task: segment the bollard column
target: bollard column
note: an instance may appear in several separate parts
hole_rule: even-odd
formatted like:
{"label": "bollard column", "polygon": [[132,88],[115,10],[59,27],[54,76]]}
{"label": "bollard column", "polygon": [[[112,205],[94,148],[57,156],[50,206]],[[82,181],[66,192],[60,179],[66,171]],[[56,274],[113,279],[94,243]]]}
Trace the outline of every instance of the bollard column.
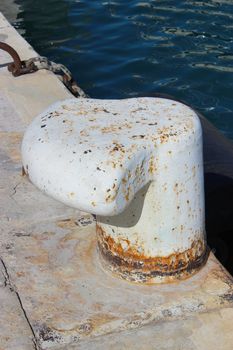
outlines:
{"label": "bollard column", "polygon": [[[177,145],[170,151],[162,151],[155,161],[156,167],[153,180],[138,191],[129,206],[119,215],[106,217],[97,215],[97,226],[98,246],[105,267],[125,279],[136,282],[169,282],[179,279],[186,278],[198,270],[204,263],[207,257],[205,234],[204,199],[202,148],[201,135],[187,147],[180,149]],[[130,185],[124,192],[130,191]]]}

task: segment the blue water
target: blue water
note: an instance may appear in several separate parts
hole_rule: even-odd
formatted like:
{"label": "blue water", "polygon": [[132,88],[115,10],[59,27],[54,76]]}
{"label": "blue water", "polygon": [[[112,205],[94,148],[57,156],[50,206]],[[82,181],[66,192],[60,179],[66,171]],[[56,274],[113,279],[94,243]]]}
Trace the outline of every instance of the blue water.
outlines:
{"label": "blue water", "polygon": [[121,98],[148,94],[156,92],[167,93],[185,101],[201,112],[211,121],[227,136],[233,138],[233,2],[227,0],[219,1],[170,1],[164,0],[150,1],[121,0],[117,1],[73,0],[17,0],[16,3],[20,5],[20,12],[17,20],[14,24],[39,53],[57,62],[65,64],[72,72],[75,78],[81,86],[91,97],[106,98]]}

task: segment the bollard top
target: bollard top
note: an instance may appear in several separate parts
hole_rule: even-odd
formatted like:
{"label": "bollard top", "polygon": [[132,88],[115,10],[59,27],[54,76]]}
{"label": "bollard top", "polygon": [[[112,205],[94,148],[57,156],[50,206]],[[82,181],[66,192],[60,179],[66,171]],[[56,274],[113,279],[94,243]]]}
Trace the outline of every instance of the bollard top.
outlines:
{"label": "bollard top", "polygon": [[26,131],[24,137],[22,145],[22,154],[23,166],[31,181],[44,192],[56,199],[72,207],[95,214],[106,216],[116,215],[123,211],[142,187],[156,178],[157,173],[162,171],[164,166],[173,158],[185,151],[186,147],[195,142],[201,142],[201,128],[197,114],[189,107],[179,102],[161,98],[136,98],[120,100],[74,99],[67,100],[55,103],[45,111],[35,118]]}

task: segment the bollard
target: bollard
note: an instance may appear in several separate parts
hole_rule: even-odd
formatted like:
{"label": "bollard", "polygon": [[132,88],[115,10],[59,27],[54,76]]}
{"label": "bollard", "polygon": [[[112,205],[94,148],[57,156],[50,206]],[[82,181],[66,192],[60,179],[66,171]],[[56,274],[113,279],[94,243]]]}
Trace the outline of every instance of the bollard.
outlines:
{"label": "bollard", "polygon": [[202,132],[199,119],[195,111],[182,103],[162,98],[133,98],[119,100],[72,99],[56,103],[36,118],[28,128],[24,136],[22,147],[23,166],[31,181],[45,193],[70,206],[97,215],[97,238],[99,254],[104,268],[129,281],[141,283],[158,283],[175,281],[186,278],[200,269],[206,262],[208,255],[205,234],[203,172],[202,143]]}

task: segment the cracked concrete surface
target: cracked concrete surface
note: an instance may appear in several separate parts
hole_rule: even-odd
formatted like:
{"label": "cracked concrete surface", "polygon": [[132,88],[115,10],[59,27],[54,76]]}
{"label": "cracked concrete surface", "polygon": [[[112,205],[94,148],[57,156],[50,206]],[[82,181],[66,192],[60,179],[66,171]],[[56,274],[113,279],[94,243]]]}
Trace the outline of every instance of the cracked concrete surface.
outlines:
{"label": "cracked concrete surface", "polygon": [[30,325],[25,317],[24,312],[19,301],[19,298],[16,291],[14,286],[11,283],[5,265],[0,258],[0,303],[1,307],[0,320],[0,350],[13,350],[17,349],[22,350],[31,350],[36,348],[34,343],[35,339],[32,333]]}
{"label": "cracked concrete surface", "polygon": [[[41,71],[31,75],[15,78],[10,75],[5,66],[0,71],[0,159],[1,165],[0,188],[0,251],[1,260],[0,269],[0,350],[53,349],[85,350],[104,349],[122,350],[126,349],[187,350],[205,350],[214,349],[231,350],[233,346],[233,286],[231,278],[212,255],[206,268],[192,278],[177,285],[157,286],[136,286],[114,278],[101,269],[95,249],[95,228],[93,218],[89,215],[64,206],[48,197],[34,187],[22,173],[21,164],[20,145],[24,129],[33,117],[54,101],[71,97],[69,93],[51,72]],[[4,18],[0,16],[0,26],[11,43],[11,33],[13,33],[23,55],[30,57],[33,51],[9,25]]]}

